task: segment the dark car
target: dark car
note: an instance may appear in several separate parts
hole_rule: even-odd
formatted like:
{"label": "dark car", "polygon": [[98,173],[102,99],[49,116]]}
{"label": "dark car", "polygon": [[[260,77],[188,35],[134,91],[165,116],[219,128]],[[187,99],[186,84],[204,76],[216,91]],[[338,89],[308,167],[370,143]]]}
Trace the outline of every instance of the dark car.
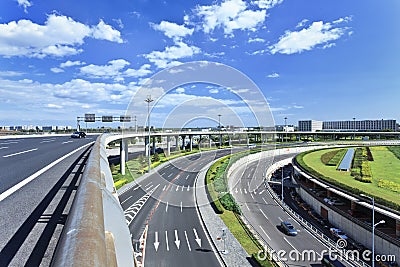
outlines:
{"label": "dark car", "polygon": [[284,221],[282,222],[281,223],[281,227],[284,232],[288,235],[295,236],[297,235],[297,231],[293,225],[290,222]]}
{"label": "dark car", "polygon": [[81,131],[78,131],[74,132],[72,135],[71,133],[71,138],[84,138],[86,137],[86,133]]}

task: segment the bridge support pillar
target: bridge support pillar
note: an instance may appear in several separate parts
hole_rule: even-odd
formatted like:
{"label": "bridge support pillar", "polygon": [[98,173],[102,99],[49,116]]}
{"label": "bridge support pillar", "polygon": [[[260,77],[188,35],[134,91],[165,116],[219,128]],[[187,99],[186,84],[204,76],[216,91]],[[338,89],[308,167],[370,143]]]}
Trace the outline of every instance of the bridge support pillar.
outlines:
{"label": "bridge support pillar", "polygon": [[182,150],[186,150],[185,149],[186,135],[182,135]]}
{"label": "bridge support pillar", "polygon": [[166,155],[167,157],[170,156],[171,146],[171,142],[170,138],[171,140],[170,136],[167,136],[167,148]]}
{"label": "bridge support pillar", "polygon": [[396,220],[396,237],[398,237],[399,239],[400,235],[400,220]]}
{"label": "bridge support pillar", "polygon": [[120,173],[123,175],[125,175],[125,164],[127,157],[128,153],[127,140],[125,139],[121,139],[120,144]]}
{"label": "bridge support pillar", "polygon": [[209,148],[213,147],[212,146],[212,140],[211,135],[208,136],[209,142]]}
{"label": "bridge support pillar", "polygon": [[193,135],[189,135],[189,141],[190,145],[189,143],[190,151],[194,150],[193,149]]}
{"label": "bridge support pillar", "polygon": [[154,156],[156,149],[156,138],[154,135],[152,138],[152,153]]}
{"label": "bridge support pillar", "polygon": [[176,151],[179,151],[180,150],[179,145],[179,135],[175,136],[175,147]]}
{"label": "bridge support pillar", "polygon": [[351,201],[351,212],[354,213],[356,211],[357,207],[357,203],[355,201]]}
{"label": "bridge support pillar", "polygon": [[229,142],[228,144],[230,147],[232,143],[232,139],[230,135],[228,133],[228,142]]}

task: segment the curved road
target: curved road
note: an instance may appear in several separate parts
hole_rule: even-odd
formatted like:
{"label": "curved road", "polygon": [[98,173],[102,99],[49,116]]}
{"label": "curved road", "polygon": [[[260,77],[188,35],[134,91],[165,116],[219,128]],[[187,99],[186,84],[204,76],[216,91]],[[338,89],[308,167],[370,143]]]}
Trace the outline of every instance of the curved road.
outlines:
{"label": "curved road", "polygon": [[127,220],[133,239],[139,239],[147,223],[148,226],[145,254],[145,266],[221,266],[219,260],[215,255],[201,224],[195,207],[193,186],[198,172],[207,164],[217,158],[230,154],[232,150],[218,150],[210,152],[204,152],[177,159],[159,169],[148,177],[120,195],[120,201],[125,212]]}

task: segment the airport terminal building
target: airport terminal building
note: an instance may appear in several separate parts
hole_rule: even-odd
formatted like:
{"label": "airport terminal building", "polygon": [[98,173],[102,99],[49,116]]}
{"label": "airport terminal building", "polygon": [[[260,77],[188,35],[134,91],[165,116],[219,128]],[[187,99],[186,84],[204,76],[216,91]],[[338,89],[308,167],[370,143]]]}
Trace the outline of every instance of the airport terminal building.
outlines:
{"label": "airport terminal building", "polygon": [[336,121],[323,121],[307,120],[299,121],[298,124],[299,128],[297,129],[300,131],[307,131],[311,132],[322,131],[389,131],[398,131],[398,125],[395,119],[391,119],[381,120],[358,120]]}

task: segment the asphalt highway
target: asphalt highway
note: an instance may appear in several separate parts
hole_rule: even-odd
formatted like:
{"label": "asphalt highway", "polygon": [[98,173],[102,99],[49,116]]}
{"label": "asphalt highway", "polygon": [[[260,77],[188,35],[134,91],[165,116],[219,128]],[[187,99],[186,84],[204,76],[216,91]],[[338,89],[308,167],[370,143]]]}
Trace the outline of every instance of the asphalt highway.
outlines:
{"label": "asphalt highway", "polygon": [[68,136],[45,136],[47,137],[18,138],[0,139],[0,227],[1,231],[0,240],[0,266],[50,266],[53,254],[64,224],[82,173],[91,148],[90,143],[94,141],[97,136],[89,136],[85,139],[72,139]]}
{"label": "asphalt highway", "polygon": [[[290,266],[320,266],[320,259],[321,253],[325,248],[322,243],[306,230],[283,210],[275,201],[262,183],[255,187],[248,187],[252,180],[258,178],[263,177],[264,166],[258,162],[254,162],[242,167],[243,168],[242,175],[236,184],[230,189],[241,208],[243,214],[258,233],[276,252],[280,251],[284,251],[284,258],[288,259],[285,262]],[[289,236],[284,233],[280,227],[281,221],[289,221],[298,231],[298,236]],[[294,258],[306,251],[312,251],[316,252],[316,257],[304,257]],[[274,161],[279,161],[295,155],[293,154],[275,156]]]}
{"label": "asphalt highway", "polygon": [[215,255],[201,224],[195,207],[193,186],[198,172],[211,161],[231,153],[231,150],[217,150],[217,151],[201,153],[178,159],[173,162],[169,163],[129,190],[120,195],[120,199],[133,239],[139,239],[146,225],[148,225],[146,246],[144,258],[145,266],[220,266],[219,260]]}

